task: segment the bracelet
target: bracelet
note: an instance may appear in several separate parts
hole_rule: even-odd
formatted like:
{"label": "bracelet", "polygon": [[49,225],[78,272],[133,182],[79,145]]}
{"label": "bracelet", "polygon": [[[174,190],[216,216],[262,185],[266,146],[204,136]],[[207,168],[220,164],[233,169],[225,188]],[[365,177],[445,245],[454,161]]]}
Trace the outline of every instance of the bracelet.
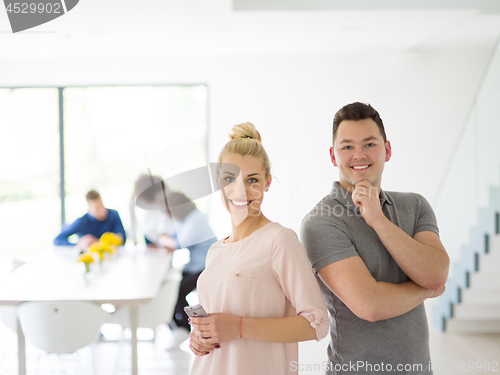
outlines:
{"label": "bracelet", "polygon": [[242,319],[242,315],[240,318],[239,328],[240,340],[242,337],[241,329]]}

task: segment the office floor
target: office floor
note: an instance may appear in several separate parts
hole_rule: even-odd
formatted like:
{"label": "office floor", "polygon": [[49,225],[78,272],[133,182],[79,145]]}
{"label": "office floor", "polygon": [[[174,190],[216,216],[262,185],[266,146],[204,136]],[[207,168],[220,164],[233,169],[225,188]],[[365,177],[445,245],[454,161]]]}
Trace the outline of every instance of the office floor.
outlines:
{"label": "office floor", "polygon": [[431,357],[433,365],[434,375],[483,374],[500,374],[500,333],[482,334],[471,334],[441,333],[431,325],[430,330],[430,341]]}
{"label": "office floor", "polygon": [[[152,330],[139,330],[139,335],[138,356],[139,374],[144,375],[188,375],[192,360],[194,355],[190,353],[186,341],[179,349],[171,350],[165,350],[171,340],[171,333],[166,326],[159,329],[157,341],[152,341]],[[48,375],[56,374],[79,375],[88,375],[92,374],[91,348],[82,348],[78,353],[59,356],[53,354],[48,355],[27,343],[27,374]],[[97,369],[97,375],[130,375],[131,364],[129,343],[125,342],[121,347],[118,341],[99,340],[96,347]],[[4,326],[0,324],[0,375],[12,375],[17,374],[17,339],[16,334]],[[119,334],[115,334],[116,330],[111,329],[110,339],[118,338]]]}
{"label": "office floor", "polygon": [[[434,375],[483,374],[500,374],[500,334],[460,334],[442,333],[430,326],[430,337],[431,355],[433,362]],[[186,341],[178,350],[165,350],[171,339],[171,334],[166,326],[160,328],[156,342],[149,340],[141,340],[138,347],[139,371],[140,375],[188,375],[190,366],[194,356],[189,352]],[[54,374],[83,375],[92,374],[91,350],[87,347],[74,354],[60,357],[46,354],[33,347],[27,343],[27,360],[28,374],[50,375]],[[115,372],[116,362],[119,351],[119,343],[115,341],[99,341],[97,345],[97,375],[130,375],[130,348],[126,342],[122,349],[118,366]],[[17,374],[17,339],[16,334],[0,323],[0,375],[12,375]],[[148,339],[152,337],[152,331],[144,330],[139,332],[143,339]],[[105,331],[111,339],[118,337],[116,331],[111,330]],[[299,375],[311,375],[311,372],[304,372]]]}

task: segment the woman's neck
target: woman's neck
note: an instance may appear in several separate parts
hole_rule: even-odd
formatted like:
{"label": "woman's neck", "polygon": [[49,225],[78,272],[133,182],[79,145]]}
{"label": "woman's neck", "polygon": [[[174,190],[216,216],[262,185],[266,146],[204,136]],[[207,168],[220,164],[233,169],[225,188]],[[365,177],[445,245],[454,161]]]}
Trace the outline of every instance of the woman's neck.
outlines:
{"label": "woman's neck", "polygon": [[261,214],[260,216],[256,217],[248,217],[242,222],[238,225],[236,227],[232,219],[232,232],[229,238],[224,242],[226,243],[231,242],[235,242],[243,239],[249,236],[250,234],[259,229],[271,221]]}

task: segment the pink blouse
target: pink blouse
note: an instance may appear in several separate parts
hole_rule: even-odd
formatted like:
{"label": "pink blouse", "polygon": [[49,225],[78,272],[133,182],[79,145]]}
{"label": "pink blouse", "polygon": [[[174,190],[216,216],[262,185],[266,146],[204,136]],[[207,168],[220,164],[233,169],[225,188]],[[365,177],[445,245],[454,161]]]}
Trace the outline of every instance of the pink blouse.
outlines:
{"label": "pink blouse", "polygon": [[[251,318],[275,318],[300,315],[307,319],[315,330],[318,342],[328,334],[328,317],[325,303],[303,247],[294,231],[272,221],[241,240],[226,244],[221,240],[213,244],[208,252],[205,271],[199,277],[197,286],[200,303],[208,313],[219,312]],[[275,375],[296,374],[298,359],[298,343],[272,343],[243,338],[221,343],[219,348],[202,357],[196,355],[192,369],[191,375],[240,375],[271,374]]]}

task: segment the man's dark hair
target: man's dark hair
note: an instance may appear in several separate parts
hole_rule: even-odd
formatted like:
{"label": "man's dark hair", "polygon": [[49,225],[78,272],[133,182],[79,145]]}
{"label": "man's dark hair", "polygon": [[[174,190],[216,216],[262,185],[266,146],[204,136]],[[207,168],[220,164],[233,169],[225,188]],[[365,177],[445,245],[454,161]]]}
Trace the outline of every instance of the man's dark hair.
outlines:
{"label": "man's dark hair", "polygon": [[196,208],[195,203],[191,201],[191,199],[181,192],[172,191],[160,176],[151,176],[143,173],[135,182],[134,193],[138,207],[153,210],[167,211],[165,212],[175,220],[184,221],[185,217]]}
{"label": "man's dark hair", "polygon": [[371,105],[359,102],[355,102],[347,105],[343,107],[335,114],[333,122],[333,138],[332,140],[334,144],[337,133],[339,126],[342,121],[346,120],[357,121],[366,119],[370,118],[376,123],[379,128],[381,134],[385,143],[387,139],[382,119],[381,119],[379,114]]}
{"label": "man's dark hair", "polygon": [[[133,194],[136,199],[140,196],[146,203],[152,203],[158,195],[159,193],[163,193],[161,185],[157,183],[163,179],[159,176],[145,174],[141,174],[135,182],[134,186],[134,190]],[[167,191],[169,190],[167,185],[164,184]]]}
{"label": "man's dark hair", "polygon": [[90,190],[86,195],[86,200],[87,202],[99,199],[100,198],[101,198],[100,194],[96,191],[94,190]]}
{"label": "man's dark hair", "polygon": [[166,194],[167,202],[167,214],[176,220],[180,221],[184,221],[185,217],[195,209],[197,208],[194,202],[184,194],[180,192],[170,192]]}

